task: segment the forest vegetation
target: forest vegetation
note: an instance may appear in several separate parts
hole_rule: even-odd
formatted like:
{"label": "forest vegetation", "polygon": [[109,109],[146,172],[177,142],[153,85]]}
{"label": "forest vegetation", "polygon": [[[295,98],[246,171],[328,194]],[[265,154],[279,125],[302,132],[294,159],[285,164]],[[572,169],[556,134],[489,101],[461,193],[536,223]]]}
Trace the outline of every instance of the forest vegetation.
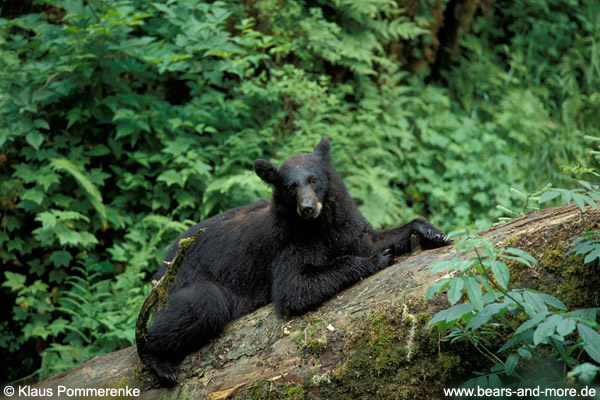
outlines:
{"label": "forest vegetation", "polygon": [[[593,0],[252,0],[211,1],[175,0],[8,0],[0,7],[0,256],[3,266],[0,294],[3,305],[0,325],[1,373],[6,382],[25,377],[43,379],[101,355],[132,345],[137,314],[150,289],[150,275],[156,270],[169,243],[194,222],[270,195],[268,188],[253,172],[251,163],[258,157],[278,163],[297,151],[309,151],[324,134],[331,139],[333,162],[362,212],[377,228],[396,226],[420,215],[446,231],[467,227],[481,230],[504,218],[511,218],[540,205],[526,199],[549,185],[572,190],[577,183],[568,174],[591,181],[600,117],[600,2]],[[564,193],[556,190],[545,198],[554,201]]]}

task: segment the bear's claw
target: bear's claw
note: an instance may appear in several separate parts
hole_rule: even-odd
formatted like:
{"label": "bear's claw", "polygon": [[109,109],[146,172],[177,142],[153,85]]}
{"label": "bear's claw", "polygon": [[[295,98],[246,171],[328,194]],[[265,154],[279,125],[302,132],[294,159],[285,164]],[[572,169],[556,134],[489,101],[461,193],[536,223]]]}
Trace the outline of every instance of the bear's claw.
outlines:
{"label": "bear's claw", "polygon": [[452,244],[452,241],[440,230],[425,220],[418,219],[412,222],[415,230],[422,238],[422,245],[426,248],[433,248],[440,247]]}
{"label": "bear's claw", "polygon": [[374,254],[371,258],[374,262],[376,266],[378,269],[382,269],[387,267],[391,265],[392,250],[390,249],[385,249]]}
{"label": "bear's claw", "polygon": [[172,362],[165,360],[160,360],[155,358],[148,355],[145,355],[141,361],[151,370],[155,373],[159,380],[162,385],[167,386],[174,385],[178,379],[179,371],[179,367],[178,363]]}

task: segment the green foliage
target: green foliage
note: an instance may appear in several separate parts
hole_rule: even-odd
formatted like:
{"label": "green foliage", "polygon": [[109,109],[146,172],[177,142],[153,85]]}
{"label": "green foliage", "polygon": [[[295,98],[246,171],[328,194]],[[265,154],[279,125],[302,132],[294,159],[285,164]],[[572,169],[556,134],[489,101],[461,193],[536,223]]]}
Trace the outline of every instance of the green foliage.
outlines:
{"label": "green foliage", "polygon": [[[72,268],[78,275],[67,278],[67,289],[56,310],[61,317],[53,320],[46,328],[45,334],[64,335],[63,342],[69,345],[53,343],[41,353],[42,365],[39,379],[44,379],[110,351],[114,351],[130,344],[135,327],[136,315],[130,312],[130,308],[137,309],[144,275],[140,274],[135,278],[127,280],[127,287],[111,279],[102,279],[102,273],[94,270],[102,269],[102,265],[88,260],[84,252],[80,265]],[[134,282],[134,286],[128,285]]]}
{"label": "green foliage", "polygon": [[[445,229],[459,225],[488,226],[506,210],[518,207],[521,194],[562,179],[557,167],[562,164],[590,164],[583,138],[594,134],[600,96],[598,7],[593,0],[533,1],[531,8],[523,2],[495,2],[489,16],[477,18],[441,81],[425,82],[428,69],[410,74],[398,59],[423,59],[423,49],[435,42],[436,11],[432,2],[395,2],[387,0],[310,2],[270,0],[220,2],[149,0],[108,1],[34,0],[31,6],[19,6],[20,13],[0,10],[0,235],[0,258],[5,266],[3,293],[14,308],[5,314],[10,323],[0,323],[0,344],[11,379],[43,367],[41,377],[134,341],[130,323],[148,290],[149,277],[159,264],[167,244],[193,222],[269,195],[269,189],[251,172],[253,159],[260,157],[279,162],[297,151],[310,151],[323,134],[332,139],[334,162],[364,215],[377,227],[392,227],[421,214]],[[107,292],[113,296],[92,310],[65,302],[74,293],[90,299]],[[463,287],[477,297],[474,282],[466,278],[453,286],[453,299]],[[113,325],[116,336],[108,336],[107,321]],[[500,266],[494,265],[499,278],[506,279]],[[99,322],[91,326],[90,314]],[[65,327],[76,327],[83,336]]]}
{"label": "green foliage", "polygon": [[[596,308],[567,311],[565,305],[554,296],[527,289],[509,289],[510,271],[503,260],[511,260],[522,264],[527,268],[537,263],[533,257],[524,251],[513,248],[496,249],[488,239],[469,234],[457,240],[455,247],[459,255],[452,260],[435,263],[429,266],[432,273],[446,270],[454,276],[439,280],[429,287],[426,294],[427,301],[433,294],[447,290],[447,298],[452,306],[437,313],[428,324],[437,324],[440,332],[448,332],[444,339],[452,341],[469,340],[492,364],[490,371],[465,383],[465,387],[474,384],[484,387],[502,387],[500,376],[505,377],[504,384],[529,382],[533,379],[546,378],[546,384],[566,381],[567,377],[580,379],[582,383],[589,383],[600,369],[600,326],[597,322]],[[534,376],[521,375],[519,367],[521,360],[534,358],[541,368]],[[549,365],[544,355],[544,347],[550,347],[552,359],[563,366],[565,373],[558,373],[556,366]],[[491,343],[507,331],[511,333],[500,348],[493,348]],[[580,362],[581,352],[586,352],[592,362]],[[469,302],[456,304],[463,296],[463,287]],[[469,253],[475,254],[466,258]]]}
{"label": "green foliage", "polygon": [[498,1],[490,11],[489,19],[481,18],[474,21],[472,32],[461,43],[465,51],[455,58],[455,68],[444,74],[450,87],[458,93],[458,98],[467,110],[483,122],[486,129],[492,130],[509,143],[516,141],[532,150],[531,156],[521,158],[515,166],[527,170],[531,185],[526,185],[526,193],[538,189],[542,183],[551,182],[565,184],[555,161],[571,159],[561,164],[573,165],[577,162],[586,165],[586,158],[580,147],[586,135],[597,136],[598,113],[600,78],[600,22],[600,8],[597,1],[589,0],[535,0],[531,1]]}
{"label": "green foliage", "polygon": [[[566,254],[585,255],[584,263],[588,264],[600,259],[600,230],[589,230],[584,214],[585,207],[591,207],[592,210],[600,211],[598,204],[600,201],[600,186],[591,183],[580,179],[575,179],[578,186],[572,189],[555,188],[549,187],[545,188],[538,200],[539,203],[544,203],[559,198],[565,203],[573,202],[578,207],[585,230],[571,239],[573,246]],[[591,169],[579,166],[575,168],[564,167],[564,169],[572,173],[578,178],[585,173],[590,173],[597,177],[599,175]]]}
{"label": "green foliage", "polygon": [[[439,280],[429,287],[426,294],[426,301],[434,294],[447,290],[447,297],[451,307],[436,314],[428,324],[437,324],[440,332],[450,331],[445,338],[451,340],[468,339],[494,363],[490,372],[472,380],[464,385],[475,384],[484,387],[501,387],[500,374],[526,382],[532,378],[524,377],[515,372],[521,359],[537,358],[546,368],[545,374],[554,376],[550,381],[563,382],[567,379],[576,379],[586,384],[592,381],[600,371],[600,326],[597,322],[597,308],[567,311],[565,305],[553,296],[527,289],[509,289],[510,271],[503,259],[509,259],[528,267],[537,264],[536,260],[525,251],[512,248],[498,249],[488,240],[474,235],[468,234],[456,241],[457,257],[430,265],[432,273],[446,270],[456,276]],[[585,230],[571,239],[572,244],[566,254],[585,255],[584,264],[597,269],[600,258],[600,231],[588,229],[584,213],[586,207],[600,212],[600,186],[576,178],[577,187],[570,189],[546,187],[535,197],[540,204],[560,198],[564,204],[572,202],[578,207]],[[540,345],[549,345],[553,359],[564,365],[565,374],[558,374],[555,367],[549,366],[540,354]],[[507,340],[498,350],[490,349],[490,338],[497,336],[501,330],[513,331]],[[586,167],[563,168],[578,178],[585,173],[598,174]],[[581,352],[586,352],[592,362],[580,362]],[[463,287],[470,302],[456,305],[463,297]],[[512,321],[520,321],[523,314],[528,319],[517,326]],[[503,352],[509,355],[504,359],[498,358]],[[470,252],[476,255],[465,259]]]}

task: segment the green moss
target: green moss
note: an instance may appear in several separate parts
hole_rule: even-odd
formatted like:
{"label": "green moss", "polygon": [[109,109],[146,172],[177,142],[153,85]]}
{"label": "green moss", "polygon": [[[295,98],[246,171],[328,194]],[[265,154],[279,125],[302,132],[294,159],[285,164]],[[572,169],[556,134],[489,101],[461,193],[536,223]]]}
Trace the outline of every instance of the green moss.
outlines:
{"label": "green moss", "polygon": [[129,379],[127,377],[123,377],[121,380],[119,380],[115,387],[116,388],[124,388],[128,386],[131,386]]}
{"label": "green moss", "polygon": [[297,346],[301,348],[304,356],[312,355],[317,356],[321,354],[327,347],[327,342],[326,329],[324,323],[317,319],[308,319],[301,321],[303,322],[293,328],[290,333],[290,338]]}
{"label": "green moss", "polygon": [[441,396],[441,389],[450,382],[460,379],[465,371],[461,364],[464,360],[458,355],[446,348],[442,350],[438,345],[438,335],[435,329],[424,327],[430,318],[428,313],[422,312],[415,314],[410,314],[405,306],[400,309],[393,309],[382,310],[358,327],[357,332],[347,343],[344,351],[346,361],[331,372],[331,382],[327,385],[313,387],[312,390],[319,393],[318,398],[337,399],[353,398],[376,399],[429,399]]}
{"label": "green moss", "polygon": [[202,229],[191,237],[180,239],[177,251],[171,262],[167,263],[168,267],[162,279],[160,284],[155,288],[158,296],[157,307],[157,311],[164,307],[167,307],[168,303],[168,292],[175,282],[179,267],[183,262],[189,248],[198,237],[203,233],[204,229]]}
{"label": "green moss", "polygon": [[133,377],[136,382],[138,387],[142,390],[148,390],[157,387],[157,380],[155,376],[151,373],[149,369],[146,368],[141,364],[133,370]]}
{"label": "green moss", "polygon": [[[243,393],[238,395],[237,399],[365,399],[429,399],[442,397],[442,388],[467,379],[467,371],[484,369],[489,366],[469,343],[456,343],[451,346],[446,342],[439,342],[439,335],[436,328],[425,327],[431,317],[420,301],[411,313],[406,305],[399,308],[385,307],[374,310],[370,317],[351,326],[347,332],[352,332],[343,349],[343,361],[333,369],[319,372],[307,378],[302,386],[296,383],[275,384],[268,381],[252,382]],[[291,333],[300,332],[302,338],[308,337],[303,349],[309,352],[317,359],[324,353],[320,336],[321,323],[307,320]]]}
{"label": "green moss", "polygon": [[248,385],[245,392],[234,397],[234,399],[245,400],[278,400],[282,399],[291,400],[300,400],[305,398],[302,387],[295,383],[283,383],[277,384],[267,381],[254,381]]}
{"label": "green moss", "polygon": [[[511,271],[511,287],[516,288],[530,288],[556,296],[564,302],[569,309],[596,307],[600,307],[600,276],[597,264],[584,265],[583,261],[584,257],[566,254],[571,247],[570,239],[581,232],[583,228],[581,222],[577,221],[543,235],[538,232],[511,240],[510,246],[519,248],[533,255],[538,261],[539,265],[530,268],[514,261],[507,263]],[[597,229],[598,221],[588,219],[589,229]]]}
{"label": "green moss", "polygon": [[307,353],[318,356],[319,355],[327,348],[327,341],[325,337],[318,339],[316,339],[311,341],[303,348]]}
{"label": "green moss", "polygon": [[143,371],[143,367],[140,365],[133,370],[132,374],[135,380],[141,380],[144,374]]}

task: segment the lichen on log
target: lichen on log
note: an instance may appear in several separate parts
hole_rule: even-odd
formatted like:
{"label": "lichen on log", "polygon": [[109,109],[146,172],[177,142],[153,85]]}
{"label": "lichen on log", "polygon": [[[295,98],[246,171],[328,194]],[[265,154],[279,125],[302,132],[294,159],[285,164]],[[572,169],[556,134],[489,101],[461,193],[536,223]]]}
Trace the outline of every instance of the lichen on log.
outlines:
{"label": "lichen on log", "polygon": [[204,228],[189,238],[184,238],[179,241],[177,250],[175,255],[169,262],[163,261],[167,266],[166,270],[163,276],[157,281],[152,281],[152,290],[144,302],[141,308],[136,322],[135,337],[136,344],[139,348],[147,342],[147,333],[150,319],[153,314],[168,306],[168,292],[176,280],[177,273],[186,256],[188,250],[195,241],[204,231]]}

